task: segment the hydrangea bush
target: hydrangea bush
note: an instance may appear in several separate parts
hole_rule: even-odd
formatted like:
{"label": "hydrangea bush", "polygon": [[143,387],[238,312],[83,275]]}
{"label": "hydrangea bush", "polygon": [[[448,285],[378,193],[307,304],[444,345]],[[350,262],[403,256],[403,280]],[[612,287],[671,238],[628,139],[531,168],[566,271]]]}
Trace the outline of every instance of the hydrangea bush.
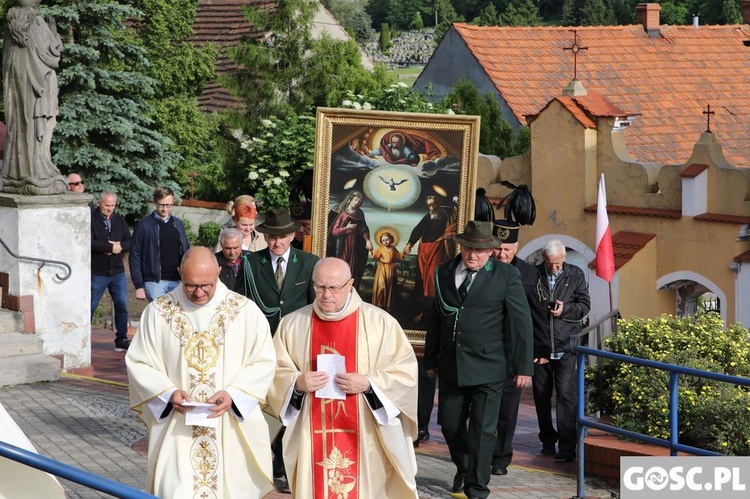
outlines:
{"label": "hydrangea bush", "polygon": [[258,204],[265,208],[276,207],[288,207],[290,189],[294,181],[305,169],[313,167],[315,139],[315,117],[306,115],[298,116],[291,114],[281,119],[274,116],[264,120],[259,131],[252,137],[245,135],[242,130],[235,130],[233,135],[245,153],[244,160],[247,167],[247,190],[256,197]]}
{"label": "hydrangea bush", "polygon": [[[655,319],[632,318],[618,321],[618,331],[604,341],[607,349],[616,353],[709,371],[750,378],[750,332],[740,324],[726,327],[717,313],[706,313],[684,318],[665,315]],[[678,378],[679,443],[733,455],[750,455],[750,390],[729,384],[680,374]],[[614,424],[625,429],[664,439],[669,439],[669,376],[668,372],[603,359],[600,365],[587,369],[586,375],[592,407],[601,408],[611,416]],[[602,375],[602,383],[596,383],[597,375]]]}

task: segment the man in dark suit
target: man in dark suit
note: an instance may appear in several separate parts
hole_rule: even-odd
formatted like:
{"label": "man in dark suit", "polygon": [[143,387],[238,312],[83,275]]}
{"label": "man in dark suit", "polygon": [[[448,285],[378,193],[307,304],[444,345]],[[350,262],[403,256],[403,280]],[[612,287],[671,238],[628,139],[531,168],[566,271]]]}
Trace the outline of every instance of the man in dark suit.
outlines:
{"label": "man in dark suit", "polygon": [[[548,327],[546,323],[547,304],[539,292],[541,284],[539,273],[535,266],[530,264],[516,256],[519,246],[518,240],[519,230],[519,222],[507,220],[496,220],[493,225],[494,234],[502,241],[501,245],[493,251],[493,257],[505,263],[513,266],[519,270],[523,287],[531,314],[534,337],[534,358],[538,357],[537,344],[538,337],[549,340]],[[513,456],[513,450],[512,443],[517,421],[518,410],[522,393],[521,387],[517,386],[514,359],[506,343],[506,353],[509,372],[504,385],[497,425],[497,438],[492,460],[491,475],[506,475]],[[545,354],[549,357],[549,348]]]}
{"label": "man in dark suit", "polygon": [[300,223],[291,219],[289,212],[284,209],[270,209],[266,216],[265,222],[257,226],[256,230],[264,235],[268,248],[243,256],[240,270],[234,290],[254,301],[261,309],[268,319],[273,335],[282,316],[314,302],[315,294],[312,282],[312,270],[319,257],[290,246]]}
{"label": "man in dark suit", "polygon": [[[577,457],[577,436],[576,419],[577,415],[576,356],[570,347],[570,337],[582,331],[582,323],[590,311],[590,298],[584,273],[579,267],[565,263],[566,249],[561,241],[554,239],[546,243],[542,251],[544,262],[537,267],[542,279],[542,293],[548,304],[546,315],[549,324],[547,330],[550,355],[534,359],[533,393],[540,430],[539,437],[542,443],[542,454],[553,454],[556,461],[574,461]],[[553,388],[556,394],[556,413],[557,431],[552,423],[551,404]],[[555,453],[555,445],[559,440],[559,452]]]}
{"label": "man in dark suit", "polygon": [[251,252],[242,249],[243,233],[238,229],[231,227],[222,229],[219,235],[219,243],[222,249],[221,251],[215,253],[216,258],[220,268],[219,279],[226,285],[228,289],[233,290],[236,283],[236,278],[240,270],[241,257]]}
{"label": "man in dark suit", "polygon": [[456,258],[440,266],[436,272],[436,312],[427,328],[424,364],[428,374],[439,377],[438,418],[453,461],[457,468],[451,492],[463,491],[470,498],[488,498],[491,461],[496,438],[496,427],[503,388],[508,372],[506,353],[506,343],[515,362],[516,382],[520,387],[528,384],[533,370],[531,317],[518,270],[491,258],[492,251],[501,241],[492,235],[492,223],[470,221],[462,234],[454,237],[463,249]]}
{"label": "man in dark suit", "polygon": [[[293,220],[286,209],[269,209],[264,222],[255,228],[264,235],[268,247],[264,249],[242,257],[242,262],[235,286],[235,291],[254,301],[268,319],[272,335],[274,334],[282,317],[313,302],[315,298],[312,276],[313,268],[318,260],[318,256],[290,247],[300,224]],[[277,491],[288,493],[290,490],[284,467],[282,452],[282,439],[284,431],[283,427],[272,443],[274,484]]]}

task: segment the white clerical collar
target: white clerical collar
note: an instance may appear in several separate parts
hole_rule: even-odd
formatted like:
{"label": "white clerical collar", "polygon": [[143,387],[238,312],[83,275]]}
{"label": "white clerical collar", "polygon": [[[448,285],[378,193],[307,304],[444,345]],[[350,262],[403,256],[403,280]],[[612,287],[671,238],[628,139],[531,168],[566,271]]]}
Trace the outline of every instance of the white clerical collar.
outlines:
{"label": "white clerical collar", "polygon": [[348,306],[352,296],[352,293],[350,292],[345,303],[342,308],[338,311],[329,313],[321,311],[326,318],[331,318],[329,319],[335,318],[342,315],[346,310]]}

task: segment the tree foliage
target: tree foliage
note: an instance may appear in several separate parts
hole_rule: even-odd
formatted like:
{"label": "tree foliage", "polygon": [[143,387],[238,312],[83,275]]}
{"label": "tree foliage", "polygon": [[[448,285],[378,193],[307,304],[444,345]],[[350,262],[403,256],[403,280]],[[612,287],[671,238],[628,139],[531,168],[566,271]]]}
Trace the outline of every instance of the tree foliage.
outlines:
{"label": "tree foliage", "polygon": [[341,25],[345,27],[359,44],[365,44],[369,42],[373,39],[375,32],[372,26],[372,19],[365,9],[368,0],[331,0],[323,4],[331,13]]}
{"label": "tree foliage", "polygon": [[609,25],[615,24],[615,19],[614,12],[610,4],[602,0],[564,0],[562,10],[561,23],[566,26],[586,26]]}
{"label": "tree foliage", "polygon": [[311,115],[300,115],[289,114],[282,118],[272,116],[262,121],[261,126],[252,137],[245,135],[239,130],[235,132],[235,138],[239,141],[244,154],[244,160],[246,175],[245,190],[255,196],[258,203],[264,207],[288,207],[291,180],[300,176],[305,169],[312,168],[314,159],[315,129],[315,118]]}
{"label": "tree foliage", "polygon": [[247,130],[258,126],[260,118],[296,112],[309,106],[310,102],[300,76],[305,74],[308,63],[307,54],[312,44],[311,26],[314,13],[314,4],[305,0],[279,0],[273,9],[266,5],[249,4],[246,8],[247,17],[251,24],[267,36],[246,39],[230,53],[240,69],[232,74],[220,79],[234,95],[240,97],[251,112],[235,116],[237,123]]}
{"label": "tree foliage", "polygon": [[139,22],[132,24],[148,57],[149,64],[140,70],[155,80],[155,92],[150,100],[155,111],[153,117],[158,130],[172,141],[174,150],[181,158],[174,170],[173,178],[182,188],[184,192],[189,192],[191,173],[196,175],[194,184],[199,197],[211,196],[221,181],[221,166],[224,161],[218,143],[218,121],[199,109],[197,98],[207,82],[215,80],[214,62],[217,56],[217,49],[211,45],[197,46],[189,41],[195,16],[195,4],[193,0],[135,0],[134,5],[142,11],[143,15]]}
{"label": "tree foliage", "polygon": [[58,124],[53,135],[53,161],[64,173],[79,172],[87,179],[87,189],[95,193],[105,189],[117,190],[119,211],[124,214],[140,214],[148,202],[156,185],[173,183],[169,180],[179,156],[172,149],[172,142],[159,131],[153,119],[154,110],[150,103],[155,93],[156,80],[136,70],[149,65],[145,50],[138,44],[124,22],[139,19],[142,13],[128,5],[92,0],[84,0],[71,5],[56,5],[49,8],[49,14],[55,17],[63,39],[64,51],[58,75],[60,91]]}
{"label": "tree foliage", "polygon": [[500,24],[510,26],[536,26],[540,24],[541,20],[538,15],[537,5],[531,0],[514,0],[509,2],[505,10],[500,16]]}
{"label": "tree foliage", "polygon": [[496,6],[492,3],[490,3],[482,10],[480,14],[478,19],[477,24],[481,26],[497,26],[501,25],[500,15],[497,10]]}
{"label": "tree foliage", "polygon": [[482,96],[471,81],[463,79],[452,87],[450,92],[445,96],[445,106],[453,110],[458,114],[477,115],[481,116],[481,121],[479,147],[480,152],[491,155],[496,155],[502,158],[522,154],[527,150],[528,144],[514,136],[513,129],[507,120],[503,118],[500,106],[493,94]]}

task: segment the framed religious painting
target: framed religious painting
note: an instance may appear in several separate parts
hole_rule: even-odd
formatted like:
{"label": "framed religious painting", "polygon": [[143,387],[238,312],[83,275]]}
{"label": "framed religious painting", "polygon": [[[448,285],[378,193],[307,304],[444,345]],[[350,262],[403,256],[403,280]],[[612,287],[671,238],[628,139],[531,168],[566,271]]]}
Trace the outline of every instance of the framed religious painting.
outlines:
{"label": "framed religious painting", "polygon": [[363,300],[386,310],[397,319],[416,348],[423,347],[426,325],[433,311],[435,294],[434,273],[437,266],[454,257],[457,249],[453,238],[473,215],[480,117],[470,116],[383,112],[344,109],[318,108],[317,112],[313,202],[312,251],[320,257],[333,256],[347,261],[351,267],[355,288]]}

